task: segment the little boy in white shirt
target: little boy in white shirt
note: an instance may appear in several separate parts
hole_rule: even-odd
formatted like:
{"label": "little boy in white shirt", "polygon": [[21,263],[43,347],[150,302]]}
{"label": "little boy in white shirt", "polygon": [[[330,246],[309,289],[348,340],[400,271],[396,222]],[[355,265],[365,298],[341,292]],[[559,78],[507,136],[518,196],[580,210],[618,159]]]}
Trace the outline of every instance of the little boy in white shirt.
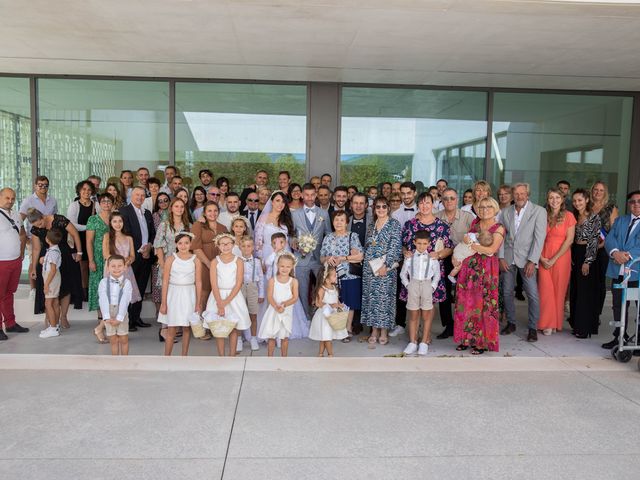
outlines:
{"label": "little boy in white shirt", "polygon": [[98,291],[100,308],[105,320],[106,334],[110,342],[112,355],[128,355],[129,350],[128,339],[129,324],[127,311],[132,295],[132,284],[124,275],[126,269],[125,260],[121,255],[111,255],[107,261],[108,276],[100,281]]}
{"label": "little boy in white shirt", "polygon": [[61,311],[59,296],[61,285],[61,276],[60,269],[62,262],[61,250],[58,246],[62,239],[63,235],[59,229],[53,228],[47,232],[45,239],[48,248],[42,261],[43,268],[42,273],[44,285],[45,303],[45,311],[47,322],[47,327],[39,333],[39,338],[49,338],[60,336],[58,322]]}
{"label": "little boy in white shirt", "polygon": [[[264,279],[260,261],[259,259],[253,256],[254,242],[250,236],[245,236],[241,239],[240,248],[244,265],[244,276],[242,290],[241,290],[246,300],[251,321],[251,325],[250,329],[244,331],[244,338],[250,341],[251,349],[253,352],[259,350],[259,345],[256,337],[257,333],[257,317],[259,304],[263,303],[265,298]],[[239,336],[240,343],[242,341]]]}
{"label": "little boy in white shirt", "polygon": [[[409,335],[410,341],[404,351],[405,355],[413,355],[417,352],[421,356],[427,355],[430,338],[430,333],[433,316],[433,292],[437,289],[440,278],[440,264],[438,260],[431,257],[427,251],[430,244],[430,236],[428,231],[418,231],[415,235],[414,243],[416,250],[412,257],[405,259],[400,275],[400,278],[408,293],[407,303]],[[423,323],[423,331],[421,343],[417,346],[418,322],[420,312]]]}

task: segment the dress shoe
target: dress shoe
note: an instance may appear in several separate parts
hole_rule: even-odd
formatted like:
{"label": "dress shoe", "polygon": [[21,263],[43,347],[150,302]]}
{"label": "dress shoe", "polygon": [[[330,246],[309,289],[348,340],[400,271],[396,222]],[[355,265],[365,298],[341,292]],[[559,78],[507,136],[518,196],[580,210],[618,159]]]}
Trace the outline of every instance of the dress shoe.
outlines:
{"label": "dress shoe", "polygon": [[503,331],[499,332],[503,335],[508,335],[516,331],[516,327],[515,324],[510,323],[506,323],[508,324],[501,330]]}
{"label": "dress shoe", "polygon": [[24,333],[29,332],[29,328],[23,327],[16,323],[13,326],[5,328],[7,332],[16,333]]}
{"label": "dress shoe", "polygon": [[1,327],[0,329],[0,341],[8,340],[8,337],[2,329]]}
{"label": "dress shoe", "polygon": [[452,333],[450,329],[446,329],[435,338],[440,339],[446,339],[452,336]]}
{"label": "dress shoe", "polygon": [[130,323],[128,331],[130,332],[134,332],[138,331],[138,329],[135,325],[131,324]]}
{"label": "dress shoe", "polygon": [[[618,337],[614,337],[612,341],[605,343],[604,343],[600,346],[604,349],[610,350],[611,349],[619,344],[619,340]],[[624,337],[625,342],[629,341],[628,340],[628,335]]]}
{"label": "dress shoe", "polygon": [[529,329],[527,339],[527,341],[532,343],[538,341],[537,331],[534,329]]}
{"label": "dress shoe", "polygon": [[136,324],[137,327],[146,328],[152,327],[150,326],[152,325],[141,320],[138,320],[138,321]]}
{"label": "dress shoe", "polygon": [[525,297],[522,292],[518,292],[515,294],[515,298],[520,301],[525,301]]}

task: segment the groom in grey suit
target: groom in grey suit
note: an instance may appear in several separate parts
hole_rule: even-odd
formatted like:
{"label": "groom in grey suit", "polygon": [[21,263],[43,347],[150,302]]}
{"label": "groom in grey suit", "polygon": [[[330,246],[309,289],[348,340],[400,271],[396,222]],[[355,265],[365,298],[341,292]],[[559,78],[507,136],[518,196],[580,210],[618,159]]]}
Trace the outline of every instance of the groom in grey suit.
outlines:
{"label": "groom in grey suit", "polygon": [[529,185],[525,183],[517,183],[513,188],[514,204],[500,211],[500,221],[506,229],[505,238],[499,252],[500,268],[502,273],[504,298],[506,317],[508,322],[501,332],[504,336],[516,331],[514,292],[516,275],[519,270],[523,280],[523,285],[528,301],[528,342],[537,342],[537,326],[540,312],[537,282],[537,269],[546,235],[547,223],[547,214],[545,209],[529,201]]}
{"label": "groom in grey suit", "polygon": [[303,187],[303,207],[292,212],[294,227],[297,239],[303,235],[312,234],[316,240],[317,245],[314,251],[303,256],[298,249],[297,240],[291,243],[297,258],[296,275],[299,286],[299,296],[308,320],[310,317],[311,309],[309,303],[309,293],[311,286],[311,275],[315,275],[320,267],[320,251],[324,237],[332,231],[328,213],[315,205],[316,189],[312,184],[306,183]]}

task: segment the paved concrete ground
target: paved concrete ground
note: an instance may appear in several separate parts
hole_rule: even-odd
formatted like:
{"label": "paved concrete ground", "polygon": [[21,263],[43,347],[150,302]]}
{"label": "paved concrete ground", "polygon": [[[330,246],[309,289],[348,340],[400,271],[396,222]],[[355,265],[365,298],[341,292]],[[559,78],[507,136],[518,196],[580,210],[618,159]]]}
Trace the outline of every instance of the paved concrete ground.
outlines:
{"label": "paved concrete ground", "polygon": [[37,480],[78,479],[349,479],[458,478],[529,479],[601,479],[634,478],[637,467],[637,420],[640,416],[640,380],[635,365],[598,359],[516,358],[434,358],[430,363],[416,359],[282,359],[248,358],[243,359],[134,357],[122,359],[94,356],[6,356],[0,369],[3,401],[0,405],[0,478]]}

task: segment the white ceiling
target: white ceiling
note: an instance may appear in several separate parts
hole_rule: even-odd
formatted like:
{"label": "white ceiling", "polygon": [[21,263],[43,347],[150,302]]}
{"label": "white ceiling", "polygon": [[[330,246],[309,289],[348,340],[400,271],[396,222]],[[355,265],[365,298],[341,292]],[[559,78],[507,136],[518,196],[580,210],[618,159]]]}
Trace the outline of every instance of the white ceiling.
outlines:
{"label": "white ceiling", "polygon": [[0,0],[0,73],[97,75],[381,83],[432,85],[613,90],[640,90],[640,1],[611,2],[508,0],[169,0]]}

